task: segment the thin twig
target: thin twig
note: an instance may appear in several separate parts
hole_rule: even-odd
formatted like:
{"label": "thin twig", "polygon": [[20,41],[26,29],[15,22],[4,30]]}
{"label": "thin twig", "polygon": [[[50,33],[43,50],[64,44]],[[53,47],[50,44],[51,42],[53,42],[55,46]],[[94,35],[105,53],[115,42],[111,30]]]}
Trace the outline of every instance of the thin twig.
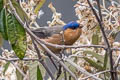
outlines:
{"label": "thin twig", "polygon": [[75,80],[77,80],[76,75],[75,77],[75,73],[74,75],[73,72],[69,70],[69,69],[61,60],[61,59],[52,52],[43,44],[40,45],[48,52],[49,56],[50,55],[55,59],[56,59],[61,66],[72,76]]}
{"label": "thin twig", "polygon": [[[21,59],[18,58],[11,58],[7,59],[9,58],[0,57],[0,60],[11,61],[17,61]],[[23,61],[39,61],[39,59],[37,58],[23,58]]]}
{"label": "thin twig", "polygon": [[102,0],[103,5],[103,9],[104,7],[106,10],[105,1],[106,0]]}
{"label": "thin twig", "polygon": [[118,55],[116,62],[115,60],[114,68],[117,68],[120,61],[120,53],[119,56]]}
{"label": "thin twig", "polygon": [[[99,8],[99,12],[100,20],[97,14],[93,8],[89,0],[87,0],[87,1],[93,12],[100,26],[100,30],[101,29],[104,40],[104,42],[106,45],[107,50],[106,48],[107,53],[109,53],[110,64],[111,76],[112,80],[115,80],[115,76],[117,77],[115,72],[115,74],[114,75],[113,69],[114,71],[113,67],[113,63],[112,54],[112,50],[108,40],[105,33],[104,28],[102,24],[103,24],[102,21],[102,17],[100,5],[99,1],[97,0],[98,8]],[[116,78],[116,79],[117,79],[118,78]]]}
{"label": "thin twig", "polygon": [[27,77],[26,76],[22,70],[12,61],[11,62],[14,66],[21,74],[23,77]]}
{"label": "thin twig", "polygon": [[[113,71],[115,72],[111,72],[110,71],[111,75],[112,80],[118,80],[117,73],[115,68],[113,68],[113,63],[114,65],[113,61],[114,63],[112,56],[112,52],[113,52],[111,48],[110,43],[109,43],[106,35],[104,35],[102,36],[105,38],[107,47],[109,48],[107,50],[109,54],[110,63],[110,67],[111,71],[115,70]],[[103,23],[102,17],[100,4],[100,0],[96,0],[97,2],[98,7],[99,11],[99,14],[101,22],[100,21],[99,26],[101,23],[101,31],[103,27],[102,24],[103,26],[102,22]],[[105,33],[105,31],[102,31],[103,34]],[[104,33],[103,33],[103,32],[104,32]]]}
{"label": "thin twig", "polygon": [[49,58],[52,64],[53,64],[57,71],[58,71],[58,68],[54,61],[52,57],[47,53],[47,55]]}
{"label": "thin twig", "polygon": [[108,49],[110,46],[108,40],[105,33],[104,28],[101,22],[101,21],[98,16],[91,4],[89,0],[87,0],[89,5],[91,8],[98,22],[100,26],[100,28],[102,32],[104,39],[105,43]]}
{"label": "thin twig", "polygon": [[[6,59],[10,57],[6,55],[8,54],[4,53],[7,58],[4,58],[0,57],[0,61],[1,60],[9,61],[12,65],[13,64],[14,67],[20,72],[23,77],[25,77],[26,76],[22,70],[13,62],[15,61],[13,61]],[[3,49],[2,49],[3,51],[5,50]]]}
{"label": "thin twig", "polygon": [[95,74],[91,74],[93,75],[89,76],[79,79],[81,80],[85,80],[93,76],[94,75],[94,76],[102,74],[108,72],[110,72],[110,70],[104,70],[106,71],[102,71]]}
{"label": "thin twig", "polygon": [[[52,73],[52,72],[45,63],[44,60],[40,60],[42,61],[39,61],[44,67],[50,76],[51,76],[52,80],[56,80],[55,79]],[[41,54],[39,48],[38,48],[36,43],[35,40],[32,39],[32,41],[36,50],[37,54],[38,54],[38,58],[41,59],[43,57],[39,54]]]}
{"label": "thin twig", "polygon": [[90,76],[95,79],[98,80],[103,80],[99,78],[88,72],[83,68],[79,66],[75,63],[73,62],[69,59],[65,59],[65,61],[69,63],[73,66],[78,70],[84,74]]}
{"label": "thin twig", "polygon": [[97,2],[99,13],[100,19],[102,24],[103,21],[101,12],[100,1],[98,0],[96,0]]}

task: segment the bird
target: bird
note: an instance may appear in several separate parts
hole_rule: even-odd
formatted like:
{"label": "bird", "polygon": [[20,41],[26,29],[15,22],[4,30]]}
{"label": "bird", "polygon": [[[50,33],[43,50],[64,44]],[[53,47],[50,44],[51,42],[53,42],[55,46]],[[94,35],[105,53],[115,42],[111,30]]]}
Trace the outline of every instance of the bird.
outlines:
{"label": "bird", "polygon": [[[82,27],[84,26],[81,26],[78,22],[74,21],[70,21],[72,22],[68,22],[66,25],[62,26],[58,25],[53,27],[44,27],[38,28],[34,30],[32,30],[33,33],[42,40],[47,42],[50,43],[60,45],[64,45],[62,44],[67,45],[72,45],[77,41],[80,36],[82,32]],[[60,49],[50,46],[47,45],[47,49],[48,48],[53,52],[56,54],[60,53],[61,49]],[[44,51],[45,51],[42,47],[41,49]],[[62,32],[64,33],[61,33]]]}

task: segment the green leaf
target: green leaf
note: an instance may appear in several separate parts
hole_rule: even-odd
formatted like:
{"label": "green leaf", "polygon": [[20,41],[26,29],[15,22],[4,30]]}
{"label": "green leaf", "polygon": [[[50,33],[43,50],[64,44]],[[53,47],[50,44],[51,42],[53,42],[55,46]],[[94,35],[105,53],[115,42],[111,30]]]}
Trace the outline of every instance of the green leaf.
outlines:
{"label": "green leaf", "polygon": [[45,75],[45,70],[43,66],[36,61],[34,62],[30,62],[29,65],[29,79],[32,80],[38,80],[37,77],[37,67],[39,64],[39,67],[41,71],[43,78]]}
{"label": "green leaf", "polygon": [[7,26],[6,13],[6,9],[4,7],[0,13],[0,33],[1,33],[3,38],[6,40],[8,40],[7,31]]}
{"label": "green leaf", "polygon": [[8,31],[8,38],[10,42],[10,43],[12,46],[12,48],[17,56],[18,57],[21,59],[23,59],[26,52],[27,45],[26,40],[26,33],[23,27],[22,26],[17,20],[14,15],[10,14],[7,16],[8,28],[6,29],[8,29],[7,33]]}
{"label": "green leaf", "polygon": [[[73,66],[71,66],[71,64],[67,62],[65,62],[65,64],[71,71],[75,73],[77,69]],[[71,61],[75,62],[75,58],[70,58]]]}
{"label": "green leaf", "polygon": [[100,26],[98,26],[100,25],[96,26],[96,32],[99,33],[100,33],[101,29],[100,31]]}
{"label": "green leaf", "polygon": [[1,34],[0,32],[0,49],[3,43],[3,38]]}
{"label": "green leaf", "polygon": [[84,51],[85,54],[89,54],[93,56],[91,57],[94,57],[99,61],[102,63],[104,63],[104,57],[101,55],[100,55],[97,53],[90,51]]}
{"label": "green leaf", "polygon": [[30,62],[29,69],[30,80],[37,80],[37,68],[38,62],[32,62],[31,64]]}
{"label": "green leaf", "polygon": [[11,1],[13,5],[16,10],[16,11],[24,23],[24,19],[27,19],[28,21],[28,16],[27,15],[24,11],[20,6],[16,0],[11,0]]}
{"label": "green leaf", "polygon": [[41,7],[42,7],[46,0],[40,0],[39,4],[37,5],[34,11],[35,14],[38,14],[39,11]]}
{"label": "green leaf", "polygon": [[99,44],[99,36],[96,32],[96,34],[93,34],[92,39],[92,44],[97,45]]}
{"label": "green leaf", "polygon": [[0,12],[3,8],[3,0],[0,0]]}
{"label": "green leaf", "polygon": [[114,33],[113,31],[111,35],[114,40],[118,34],[119,36],[119,31],[114,31]]}
{"label": "green leaf", "polygon": [[[75,74],[78,72],[76,68],[73,66],[71,66],[71,64],[67,62],[65,62],[65,65]],[[60,75],[60,78],[57,80],[62,80],[63,77],[64,79],[64,70],[61,77]],[[69,76],[71,75],[67,72],[66,71],[67,75],[67,79],[69,80]],[[74,62],[75,60],[75,58],[71,58],[70,60]],[[75,80],[72,78],[71,76],[71,80]],[[77,74],[76,76],[78,76]]]}
{"label": "green leaf", "polygon": [[105,69],[101,66],[101,65],[94,61],[86,57],[84,57],[84,61],[85,60],[92,66],[97,69],[99,70],[97,71],[101,71]]}
{"label": "green leaf", "polygon": [[120,26],[118,26],[117,29],[120,30]]}
{"label": "green leaf", "polygon": [[39,68],[39,66],[37,66],[37,80],[43,80],[41,72]]}
{"label": "green leaf", "polygon": [[108,66],[110,66],[109,62],[108,53],[106,51],[104,59],[104,66],[103,64],[104,69],[109,68],[107,69],[111,68]]}
{"label": "green leaf", "polygon": [[4,69],[3,73],[5,76],[5,73],[7,70],[10,64],[10,62],[8,62],[4,65]]}
{"label": "green leaf", "polygon": [[16,69],[16,74],[17,80],[23,80],[24,78],[20,72]]}

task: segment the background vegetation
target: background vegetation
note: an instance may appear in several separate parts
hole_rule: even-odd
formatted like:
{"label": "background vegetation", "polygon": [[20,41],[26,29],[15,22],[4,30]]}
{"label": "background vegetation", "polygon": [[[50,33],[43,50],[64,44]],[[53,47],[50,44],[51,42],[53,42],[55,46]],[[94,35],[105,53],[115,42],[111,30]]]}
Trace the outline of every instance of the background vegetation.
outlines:
{"label": "background vegetation", "polygon": [[[120,54],[119,55],[120,49],[120,44],[118,40],[120,38],[116,36],[120,35],[119,34],[120,24],[120,6],[119,2],[113,0],[109,1],[109,5],[105,5],[107,4],[105,0],[78,0],[74,6],[75,8],[75,12],[78,19],[77,21],[82,25],[84,26],[82,30],[82,34],[77,42],[72,46],[61,45],[57,45],[51,44],[41,40],[31,32],[31,29],[35,29],[40,27],[36,21],[38,17],[39,19],[43,13],[40,9],[44,4],[46,0],[0,0],[0,46],[3,52],[0,56],[0,79],[11,80],[39,80],[46,79],[46,72],[49,76],[47,79],[50,79],[55,80],[57,76],[59,80],[94,80],[92,79],[99,80],[119,80],[120,78],[119,68]],[[61,20],[62,14],[57,12],[57,11],[51,2],[48,6],[52,12],[53,13],[52,20],[47,22],[48,26],[51,27],[55,25],[63,25],[67,24],[65,22]],[[72,54],[67,57],[65,57],[61,62],[61,57],[57,56],[46,47],[46,45],[48,45],[63,49],[67,48],[71,48]],[[36,46],[41,45],[46,51],[54,60],[55,64],[60,65],[60,67],[57,66],[56,71],[55,73],[52,73],[49,67],[51,67],[46,64],[46,59],[51,58],[48,56],[43,54],[43,52]],[[11,52],[7,50],[2,47],[4,39],[8,41],[12,48]]]}

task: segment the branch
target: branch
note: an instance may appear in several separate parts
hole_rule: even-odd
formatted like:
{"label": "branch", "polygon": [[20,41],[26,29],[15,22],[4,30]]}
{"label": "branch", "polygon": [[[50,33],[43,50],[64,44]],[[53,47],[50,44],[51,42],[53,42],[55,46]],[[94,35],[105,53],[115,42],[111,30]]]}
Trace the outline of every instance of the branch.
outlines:
{"label": "branch", "polygon": [[108,49],[109,47],[110,49],[110,46],[107,38],[105,33],[104,28],[101,22],[101,21],[98,16],[96,12],[92,6],[89,0],[87,0],[87,1],[93,12],[100,26],[100,28],[102,32],[102,34],[104,38],[105,43]]}
{"label": "branch", "polygon": [[10,61],[14,66],[22,75],[24,77],[26,77],[25,73],[12,61]]}
{"label": "branch", "polygon": [[114,66],[114,68],[117,68],[119,64],[120,60],[120,53],[116,60]]}
{"label": "branch", "polygon": [[[112,80],[118,80],[117,73],[115,68],[113,68],[113,63],[114,65],[113,61],[114,63],[112,56],[112,51],[111,47],[109,43],[106,35],[104,35],[105,33],[105,31],[102,31],[103,35],[104,39],[105,37],[107,47],[109,48],[107,49],[109,54],[110,63],[110,67],[111,73],[110,71]],[[99,13],[100,18],[101,22],[100,21],[99,26],[101,23],[101,31],[102,29],[102,28],[105,29],[103,28],[102,23],[103,23],[101,11],[100,2],[99,0],[96,0],[98,5]],[[114,72],[111,71],[115,70],[114,71]],[[103,34],[103,32],[104,32],[104,33]]]}
{"label": "branch", "polygon": [[[26,77],[25,73],[18,67],[18,64],[17,66],[13,60],[10,60],[6,59],[10,57],[5,53],[4,53],[7,58],[0,57],[1,60],[9,61],[12,65],[13,64],[14,67],[20,72],[23,77]],[[4,49],[3,52],[5,52]]]}
{"label": "branch", "polygon": [[[108,40],[105,33],[104,28],[102,24],[103,24],[102,21],[102,17],[100,5],[99,0],[96,0],[98,5],[99,13],[100,19],[97,14],[93,8],[89,0],[87,0],[87,1],[93,12],[93,13],[95,16],[100,26],[100,30],[101,29],[104,40],[105,45],[106,43],[107,51],[106,49],[107,53],[109,53],[110,64],[111,74],[111,76],[112,80],[115,80],[116,79],[117,80],[117,77],[116,73],[111,72],[113,71],[114,70],[113,67],[113,63],[112,54],[112,50]],[[115,78],[115,77],[116,77],[116,78]]]}
{"label": "branch", "polygon": [[101,23],[102,22],[103,22],[101,11],[100,2],[99,0],[96,0],[97,2],[99,13]]}
{"label": "branch", "polygon": [[[52,80],[56,80],[55,79],[51,71],[45,63],[44,60],[40,60],[42,61],[39,61],[44,67],[50,76],[51,76]],[[36,43],[32,38],[33,45],[34,43],[34,48],[35,48],[38,55],[38,58],[41,59],[42,59],[42,58],[39,48],[38,48]]]}
{"label": "branch", "polygon": [[78,70],[84,74],[92,77],[97,80],[103,80],[99,78],[88,72],[83,68],[79,66],[75,63],[73,62],[69,59],[65,59],[65,61],[69,63],[73,66]]}
{"label": "branch", "polygon": [[[0,60],[11,61],[17,61],[21,59],[18,58],[8,58],[10,59],[6,58],[0,57]],[[39,59],[37,58],[31,59],[33,58],[23,58],[23,61],[39,61]]]}
{"label": "branch", "polygon": [[72,76],[75,80],[77,80],[76,76],[74,75],[76,74],[72,74],[74,73],[70,71],[68,67],[64,64],[58,56],[57,56],[51,51],[43,44],[40,45],[45,49],[47,53],[53,57],[53,58],[57,60],[60,65]]}
{"label": "branch", "polygon": [[93,76],[95,76],[101,74],[108,72],[110,72],[110,70],[104,70],[106,71],[102,71],[95,74],[93,74],[90,76],[85,77],[80,80],[85,80]]}

